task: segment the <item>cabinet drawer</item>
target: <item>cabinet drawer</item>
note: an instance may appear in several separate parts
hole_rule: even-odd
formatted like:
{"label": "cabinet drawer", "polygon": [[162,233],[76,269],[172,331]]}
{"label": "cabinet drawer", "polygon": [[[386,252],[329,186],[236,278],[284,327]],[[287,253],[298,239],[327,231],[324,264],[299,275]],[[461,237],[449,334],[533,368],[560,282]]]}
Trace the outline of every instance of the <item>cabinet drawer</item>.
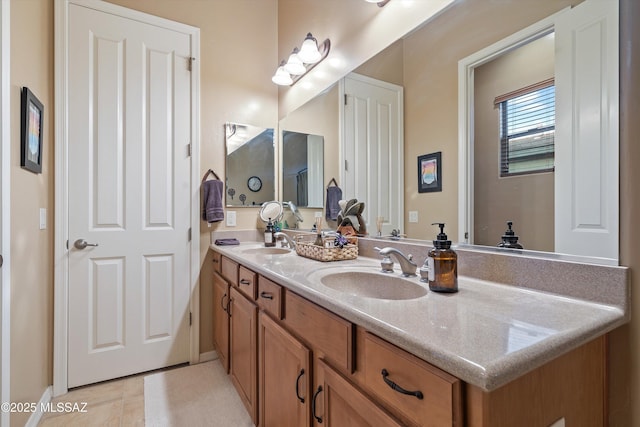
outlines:
{"label": "cabinet drawer", "polygon": [[258,276],[258,306],[266,312],[278,319],[282,319],[282,298],[283,290],[281,286],[262,276]]}
{"label": "cabinet drawer", "polygon": [[335,366],[347,373],[352,373],[354,365],[353,358],[354,329],[353,324],[291,292],[285,291],[285,307],[284,322],[290,330],[296,334],[310,346],[314,352],[319,352]]}
{"label": "cabinet drawer", "polygon": [[[365,385],[372,395],[384,402],[394,412],[419,426],[432,427],[461,425],[462,420],[461,405],[461,383],[459,379],[437,368],[367,332],[364,339],[364,375]],[[398,389],[393,390],[391,382],[408,392],[420,392],[423,397],[401,393]]]}
{"label": "cabinet drawer", "polygon": [[239,266],[239,273],[238,288],[244,295],[253,300],[257,299],[256,298],[257,284],[257,274],[243,266]]}
{"label": "cabinet drawer", "polygon": [[221,261],[222,256],[221,253],[213,251],[212,254],[212,261],[214,269],[214,271],[220,274],[222,270]]}
{"label": "cabinet drawer", "polygon": [[221,260],[221,274],[224,278],[228,280],[231,285],[236,286],[238,285],[238,272],[239,264],[236,262],[222,255]]}

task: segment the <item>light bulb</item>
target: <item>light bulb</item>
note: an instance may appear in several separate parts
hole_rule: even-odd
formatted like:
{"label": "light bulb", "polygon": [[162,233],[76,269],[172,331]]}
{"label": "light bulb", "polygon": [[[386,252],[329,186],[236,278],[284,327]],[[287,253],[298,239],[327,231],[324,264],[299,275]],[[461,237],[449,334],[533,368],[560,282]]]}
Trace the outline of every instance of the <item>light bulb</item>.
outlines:
{"label": "light bulb", "polygon": [[303,63],[298,54],[298,49],[295,47],[287,62],[284,66],[285,71],[292,75],[301,75],[306,72],[306,68]]}
{"label": "light bulb", "polygon": [[301,47],[298,57],[305,63],[309,64],[313,64],[317,62],[321,59],[321,55],[318,49],[317,42],[310,32],[308,33]]}
{"label": "light bulb", "polygon": [[293,81],[290,75],[284,68],[284,61],[282,61],[280,65],[277,69],[273,77],[272,78],[272,82],[278,85],[292,85]]}

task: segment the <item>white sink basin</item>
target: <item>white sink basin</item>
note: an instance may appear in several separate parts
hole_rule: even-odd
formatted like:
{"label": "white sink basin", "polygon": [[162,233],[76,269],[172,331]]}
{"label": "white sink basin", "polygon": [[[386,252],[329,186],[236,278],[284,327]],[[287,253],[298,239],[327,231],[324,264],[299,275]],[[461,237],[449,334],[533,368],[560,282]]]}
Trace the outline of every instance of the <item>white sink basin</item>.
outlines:
{"label": "white sink basin", "polygon": [[288,254],[292,252],[289,248],[273,247],[259,247],[257,248],[252,248],[243,250],[242,252],[248,254],[254,254],[275,255]]}
{"label": "white sink basin", "polygon": [[329,288],[348,294],[365,298],[395,300],[406,300],[419,298],[428,294],[428,289],[419,282],[417,278],[410,279],[374,271],[370,269],[364,270],[346,269],[340,272],[338,268],[333,269],[320,270],[313,273],[307,277],[311,280],[317,280],[323,285]]}

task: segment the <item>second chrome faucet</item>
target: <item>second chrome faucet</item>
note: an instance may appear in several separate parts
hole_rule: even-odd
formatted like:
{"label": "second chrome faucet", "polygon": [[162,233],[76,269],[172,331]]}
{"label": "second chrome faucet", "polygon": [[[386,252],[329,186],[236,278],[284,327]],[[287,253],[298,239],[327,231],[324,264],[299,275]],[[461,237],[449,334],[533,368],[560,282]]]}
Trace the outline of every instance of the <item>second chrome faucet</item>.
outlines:
{"label": "second chrome faucet", "polygon": [[381,261],[382,271],[385,272],[393,272],[393,262],[389,256],[393,255],[400,265],[402,271],[402,275],[406,277],[416,276],[417,265],[412,259],[411,255],[406,256],[398,249],[391,247],[387,247],[382,249],[376,248],[383,257]]}

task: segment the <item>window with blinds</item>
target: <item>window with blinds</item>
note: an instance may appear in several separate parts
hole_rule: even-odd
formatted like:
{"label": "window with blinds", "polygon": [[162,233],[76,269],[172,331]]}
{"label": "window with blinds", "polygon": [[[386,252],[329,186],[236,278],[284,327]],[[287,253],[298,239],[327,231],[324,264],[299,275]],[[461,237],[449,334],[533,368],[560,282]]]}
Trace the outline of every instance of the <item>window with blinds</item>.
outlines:
{"label": "window with blinds", "polygon": [[500,135],[501,147],[500,176],[504,177],[516,175],[554,171],[555,102],[555,88],[553,78],[545,81],[496,98],[495,105],[499,107],[500,117]]}

